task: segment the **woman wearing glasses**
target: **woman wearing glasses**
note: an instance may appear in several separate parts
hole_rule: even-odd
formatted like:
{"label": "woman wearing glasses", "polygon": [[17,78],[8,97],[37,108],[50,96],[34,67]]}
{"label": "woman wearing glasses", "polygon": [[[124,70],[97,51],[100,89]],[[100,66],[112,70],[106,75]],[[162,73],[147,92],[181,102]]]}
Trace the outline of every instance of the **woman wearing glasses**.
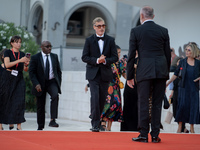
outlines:
{"label": "woman wearing glasses", "polygon": [[174,74],[171,78],[167,83],[167,86],[172,82],[178,77],[180,78],[178,93],[178,103],[177,110],[175,118],[175,121],[179,123],[177,133],[181,133],[182,123],[182,122],[189,123],[190,125],[190,131],[191,133],[195,133],[194,128],[194,124],[200,124],[199,100],[199,84],[196,79],[200,76],[200,61],[196,59],[194,59],[198,56],[199,50],[195,43],[189,43],[186,47],[185,49],[186,57],[185,59],[181,60]]}

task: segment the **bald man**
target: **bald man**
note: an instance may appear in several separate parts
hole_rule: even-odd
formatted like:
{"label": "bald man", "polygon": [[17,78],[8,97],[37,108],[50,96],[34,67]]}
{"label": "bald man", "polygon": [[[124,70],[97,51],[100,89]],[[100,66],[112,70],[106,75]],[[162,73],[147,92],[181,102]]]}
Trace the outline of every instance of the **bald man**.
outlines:
{"label": "bald man", "polygon": [[32,91],[33,95],[35,95],[37,99],[37,116],[38,130],[43,130],[45,126],[45,113],[46,93],[50,94],[51,100],[50,111],[51,119],[49,125],[51,127],[58,127],[60,126],[56,123],[56,119],[58,115],[58,108],[59,92],[61,95],[61,88],[60,90],[61,82],[61,76],[62,74],[57,54],[55,54],[51,53],[52,46],[50,42],[48,41],[43,41],[41,45],[42,51],[32,56],[31,58],[29,70],[29,75],[33,85]]}

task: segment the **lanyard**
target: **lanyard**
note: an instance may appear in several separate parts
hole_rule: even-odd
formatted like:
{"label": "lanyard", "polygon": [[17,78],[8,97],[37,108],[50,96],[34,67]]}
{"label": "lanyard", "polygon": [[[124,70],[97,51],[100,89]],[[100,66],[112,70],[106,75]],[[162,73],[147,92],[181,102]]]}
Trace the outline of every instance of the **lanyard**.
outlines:
{"label": "lanyard", "polygon": [[[16,59],[16,56],[13,49],[12,50],[13,56],[14,56],[16,60],[17,60],[19,60],[20,54],[20,52],[18,52],[18,58],[19,59]],[[16,66],[16,70],[18,66],[18,65],[17,63]]]}

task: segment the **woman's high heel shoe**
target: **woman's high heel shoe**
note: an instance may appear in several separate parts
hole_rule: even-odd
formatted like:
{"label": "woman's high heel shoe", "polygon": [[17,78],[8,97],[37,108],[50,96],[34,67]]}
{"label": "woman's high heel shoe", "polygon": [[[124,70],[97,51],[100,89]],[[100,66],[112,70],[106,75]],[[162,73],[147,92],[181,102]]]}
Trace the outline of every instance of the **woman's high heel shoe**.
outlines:
{"label": "woman's high heel shoe", "polygon": [[15,126],[9,126],[9,130],[12,130],[14,127]]}
{"label": "woman's high heel shoe", "polygon": [[15,128],[20,131],[21,130],[23,129],[21,129]]}

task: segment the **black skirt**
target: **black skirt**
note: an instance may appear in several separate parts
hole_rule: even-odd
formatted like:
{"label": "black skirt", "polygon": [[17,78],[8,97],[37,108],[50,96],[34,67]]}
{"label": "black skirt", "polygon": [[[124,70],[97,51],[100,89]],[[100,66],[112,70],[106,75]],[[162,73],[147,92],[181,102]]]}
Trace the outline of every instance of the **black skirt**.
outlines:
{"label": "black skirt", "polygon": [[12,75],[10,71],[4,70],[1,77],[0,82],[0,123],[9,124],[18,124],[24,122],[25,122],[24,114],[25,112],[25,82],[23,78],[23,73],[20,71],[17,76]]}

